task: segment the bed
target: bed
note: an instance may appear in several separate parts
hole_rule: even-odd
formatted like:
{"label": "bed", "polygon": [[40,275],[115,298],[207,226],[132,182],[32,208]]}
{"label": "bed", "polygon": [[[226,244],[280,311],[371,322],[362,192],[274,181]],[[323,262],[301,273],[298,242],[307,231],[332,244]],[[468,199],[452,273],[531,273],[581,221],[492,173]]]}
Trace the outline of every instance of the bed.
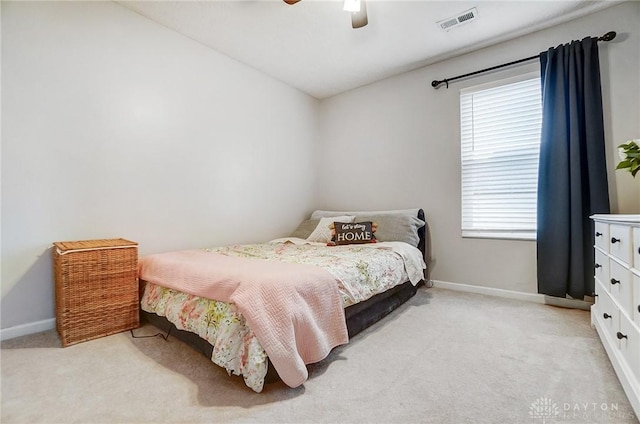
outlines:
{"label": "bed", "polygon": [[322,361],[334,347],[347,343],[349,339],[390,313],[416,293],[418,285],[427,281],[427,246],[425,217],[422,208],[392,211],[315,211],[310,218],[301,223],[291,236],[262,243],[153,254],[141,258],[139,264],[142,318],[162,329],[169,328],[172,334],[199,350],[229,373],[242,376],[247,386],[258,393],[265,384],[280,379],[292,388],[303,384],[307,377],[306,365]]}

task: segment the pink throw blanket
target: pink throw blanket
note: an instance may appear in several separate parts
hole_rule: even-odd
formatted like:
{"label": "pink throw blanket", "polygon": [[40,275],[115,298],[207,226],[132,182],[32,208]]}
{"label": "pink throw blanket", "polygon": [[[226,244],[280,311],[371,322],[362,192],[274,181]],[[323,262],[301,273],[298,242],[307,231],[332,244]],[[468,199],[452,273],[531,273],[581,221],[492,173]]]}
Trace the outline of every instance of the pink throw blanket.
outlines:
{"label": "pink throw blanket", "polygon": [[197,250],[188,250],[149,255],[139,261],[139,276],[142,280],[197,296],[236,304],[267,354],[282,380],[290,387],[296,387],[307,381],[308,373],[305,364],[317,362],[325,358],[334,347],[348,342],[346,323],[337,282],[329,272],[317,266],[233,257]]}

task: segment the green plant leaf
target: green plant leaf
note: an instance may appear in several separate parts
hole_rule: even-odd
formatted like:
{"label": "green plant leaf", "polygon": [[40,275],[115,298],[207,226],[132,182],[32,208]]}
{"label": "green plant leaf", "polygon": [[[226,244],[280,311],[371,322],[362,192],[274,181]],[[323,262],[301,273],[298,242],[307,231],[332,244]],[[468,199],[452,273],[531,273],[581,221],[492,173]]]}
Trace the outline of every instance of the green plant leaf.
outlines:
{"label": "green plant leaf", "polygon": [[624,160],[617,164],[616,169],[623,169],[630,168],[631,166],[631,161],[627,160]]}
{"label": "green plant leaf", "polygon": [[640,171],[640,147],[636,140],[628,140],[627,142],[619,145],[618,148],[619,152],[619,156],[624,159],[621,160],[616,167],[616,171],[621,169],[626,170],[631,173],[633,177]]}

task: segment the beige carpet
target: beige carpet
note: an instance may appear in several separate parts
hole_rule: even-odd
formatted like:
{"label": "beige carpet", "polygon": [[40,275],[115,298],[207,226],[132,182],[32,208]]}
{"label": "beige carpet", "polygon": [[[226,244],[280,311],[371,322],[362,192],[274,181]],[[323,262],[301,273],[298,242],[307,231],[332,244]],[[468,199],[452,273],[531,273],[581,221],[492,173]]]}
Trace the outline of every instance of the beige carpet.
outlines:
{"label": "beige carpet", "polygon": [[[132,339],[127,332],[62,349],[54,331],[3,341],[1,353],[2,423],[338,423],[633,423],[637,421],[594,330],[590,326],[588,312],[432,288],[421,288],[413,299],[390,316],[354,338],[349,345],[335,349],[326,361],[311,367],[309,382],[294,390],[280,383],[269,384],[260,395],[247,388],[240,377],[229,377],[226,372],[176,339]],[[157,329],[147,324],[135,334],[155,333]]]}

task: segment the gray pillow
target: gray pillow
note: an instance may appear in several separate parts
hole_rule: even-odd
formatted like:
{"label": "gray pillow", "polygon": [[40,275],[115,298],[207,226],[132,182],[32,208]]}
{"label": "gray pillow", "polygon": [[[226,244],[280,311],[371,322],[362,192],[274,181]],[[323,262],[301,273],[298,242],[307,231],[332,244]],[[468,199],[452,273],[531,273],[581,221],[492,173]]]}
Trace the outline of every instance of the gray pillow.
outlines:
{"label": "gray pillow", "polygon": [[320,219],[307,219],[299,224],[298,228],[290,236],[303,239],[307,239],[316,228],[318,226]]}
{"label": "gray pillow", "polygon": [[318,210],[314,211],[311,216],[311,219],[319,219],[323,217],[329,217],[343,215],[353,215],[357,216],[372,215],[407,215],[417,217],[418,212],[420,208],[415,208],[413,209],[392,210],[370,211],[340,211]]}
{"label": "gray pillow", "polygon": [[418,229],[425,225],[424,221],[414,216],[403,214],[382,214],[380,215],[370,214],[357,215],[354,222],[369,221],[377,223],[377,230],[374,235],[378,241],[401,241],[417,247],[419,243]]}

